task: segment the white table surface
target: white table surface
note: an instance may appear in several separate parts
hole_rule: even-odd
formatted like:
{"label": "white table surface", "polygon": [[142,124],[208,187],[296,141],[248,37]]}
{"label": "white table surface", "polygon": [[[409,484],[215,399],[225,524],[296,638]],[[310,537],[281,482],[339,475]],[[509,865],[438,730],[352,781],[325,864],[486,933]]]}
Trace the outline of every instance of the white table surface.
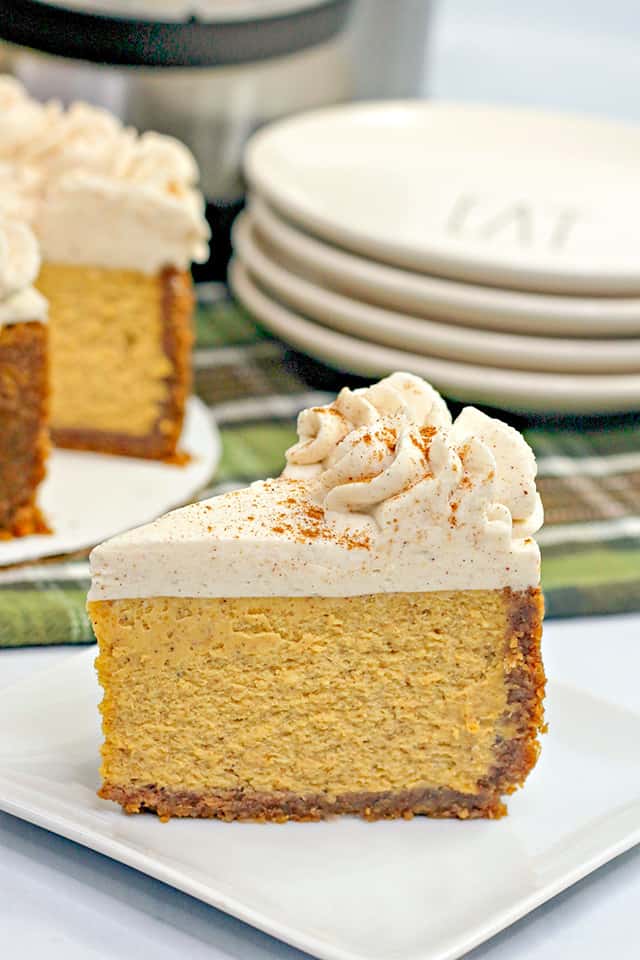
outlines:
{"label": "white table surface", "polygon": [[[0,813],[0,957],[18,957],[22,960],[45,956],[49,960],[128,960],[150,957],[160,960],[183,956],[187,960],[296,960],[304,955],[193,899],[135,871],[45,831]],[[615,860],[467,956],[476,960],[603,960],[637,960],[640,953],[636,916],[640,902],[640,851],[639,847]],[[640,712],[640,615],[629,616],[551,621],[545,629],[544,654],[548,675]],[[0,688],[56,663],[70,654],[70,648],[0,651]]]}

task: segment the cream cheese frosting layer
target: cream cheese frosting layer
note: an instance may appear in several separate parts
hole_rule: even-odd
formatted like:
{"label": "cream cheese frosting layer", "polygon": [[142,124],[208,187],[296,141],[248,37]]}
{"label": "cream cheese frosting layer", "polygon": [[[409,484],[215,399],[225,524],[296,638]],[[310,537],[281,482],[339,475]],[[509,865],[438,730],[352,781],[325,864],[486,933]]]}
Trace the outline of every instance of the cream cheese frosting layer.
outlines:
{"label": "cream cheese frosting layer", "polygon": [[0,326],[22,322],[45,321],[47,316],[47,305],[45,300],[32,286],[40,268],[40,259],[37,242],[31,231],[24,223],[8,218],[0,218]]}
{"label": "cream cheese frosting layer", "polygon": [[[0,76],[0,208],[29,220],[41,241],[43,257],[52,262],[70,262],[154,272],[169,266],[186,269],[192,261],[203,262],[208,257],[208,228],[204,215],[204,200],[197,188],[198,168],[191,152],[176,139],[153,133],[138,134],[133,128],[126,128],[108,112],[81,102],[65,110],[56,102],[42,104],[32,99],[14,78]],[[130,230],[144,212],[144,239],[140,239],[142,228]]]}
{"label": "cream cheese frosting layer", "polygon": [[170,513],[158,521],[110,540],[93,551],[91,600],[161,596],[207,597],[312,596],[348,596],[384,592],[509,588],[519,590],[539,584],[539,550],[532,536],[542,523],[542,507],[535,485],[535,459],[519,432],[473,408],[465,408],[453,424],[444,402],[427,383],[409,374],[395,374],[372,387],[357,391],[343,390],[333,404],[302,412],[299,419],[299,442],[288,451],[284,475]]}

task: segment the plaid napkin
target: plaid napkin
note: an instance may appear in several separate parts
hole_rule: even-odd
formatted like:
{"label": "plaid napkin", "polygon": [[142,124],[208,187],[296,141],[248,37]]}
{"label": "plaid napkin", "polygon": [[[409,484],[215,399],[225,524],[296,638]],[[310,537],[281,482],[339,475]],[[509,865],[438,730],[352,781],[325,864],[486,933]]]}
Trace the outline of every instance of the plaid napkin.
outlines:
{"label": "plaid napkin", "polygon": [[[618,417],[537,419],[508,418],[524,434],[538,456],[539,487],[545,505],[546,523],[538,537],[543,553],[543,581],[548,617],[640,611],[640,415]],[[195,359],[195,390],[216,416],[223,438],[223,456],[212,484],[198,498],[209,496],[262,477],[278,475],[284,463],[284,451],[295,439],[295,418],[301,408],[328,402],[345,383],[353,387],[364,385],[361,379],[335,372],[289,349],[262,330],[216,286],[203,284],[200,288]],[[0,647],[91,642],[93,638],[84,610],[88,578],[87,553],[0,571]],[[454,414],[460,405],[452,404]]]}

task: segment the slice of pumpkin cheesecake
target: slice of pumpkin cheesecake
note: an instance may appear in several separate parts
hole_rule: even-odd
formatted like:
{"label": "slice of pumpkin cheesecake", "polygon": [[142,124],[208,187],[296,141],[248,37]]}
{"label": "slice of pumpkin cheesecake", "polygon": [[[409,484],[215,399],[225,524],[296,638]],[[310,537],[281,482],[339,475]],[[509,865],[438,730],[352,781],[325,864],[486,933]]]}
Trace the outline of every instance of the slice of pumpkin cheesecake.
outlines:
{"label": "slice of pumpkin cheesecake", "polygon": [[110,540],[93,551],[89,609],[99,643],[98,672],[103,689],[102,797],[117,801],[129,812],[150,810],[160,815],[269,820],[315,819],[344,812],[369,817],[497,817],[506,813],[502,798],[524,782],[538,755],[545,679],[540,654],[542,599],[539,584],[539,551],[532,537],[543,521],[532,452],[516,430],[469,407],[453,423],[444,402],[430,386],[412,375],[397,373],[366,389],[343,389],[333,404],[304,411],[299,418],[299,442],[288,451],[284,475],[173,512],[155,522]]}

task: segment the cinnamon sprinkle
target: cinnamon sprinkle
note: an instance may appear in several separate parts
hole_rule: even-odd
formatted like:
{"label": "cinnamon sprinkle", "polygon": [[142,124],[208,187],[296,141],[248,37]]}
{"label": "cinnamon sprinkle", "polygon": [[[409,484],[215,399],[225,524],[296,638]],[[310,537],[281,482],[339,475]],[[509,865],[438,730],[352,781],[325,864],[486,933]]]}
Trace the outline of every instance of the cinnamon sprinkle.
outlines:
{"label": "cinnamon sprinkle", "polygon": [[334,416],[336,416],[342,419],[346,419],[342,413],[333,406],[329,405],[330,406],[318,406],[311,408],[312,411],[318,413],[328,413]]}
{"label": "cinnamon sprinkle", "polygon": [[419,439],[415,434],[411,433],[411,439],[413,443],[421,452],[425,460],[427,460],[432,440],[437,431],[437,428],[433,426],[426,426],[419,429]]}
{"label": "cinnamon sprinkle", "polygon": [[387,446],[389,453],[395,453],[398,440],[398,435],[397,430],[389,427],[383,427],[376,432],[376,437]]}
{"label": "cinnamon sprinkle", "polygon": [[[364,534],[341,533],[326,523],[325,512],[321,506],[308,500],[304,486],[298,486],[299,481],[289,481],[291,492],[297,495],[284,498],[277,503],[286,508],[274,516],[275,524],[271,528],[272,532],[281,535],[286,534],[297,542],[307,542],[317,540],[323,540],[341,545],[349,549],[370,549],[370,538]],[[283,483],[280,479],[275,483]]]}

